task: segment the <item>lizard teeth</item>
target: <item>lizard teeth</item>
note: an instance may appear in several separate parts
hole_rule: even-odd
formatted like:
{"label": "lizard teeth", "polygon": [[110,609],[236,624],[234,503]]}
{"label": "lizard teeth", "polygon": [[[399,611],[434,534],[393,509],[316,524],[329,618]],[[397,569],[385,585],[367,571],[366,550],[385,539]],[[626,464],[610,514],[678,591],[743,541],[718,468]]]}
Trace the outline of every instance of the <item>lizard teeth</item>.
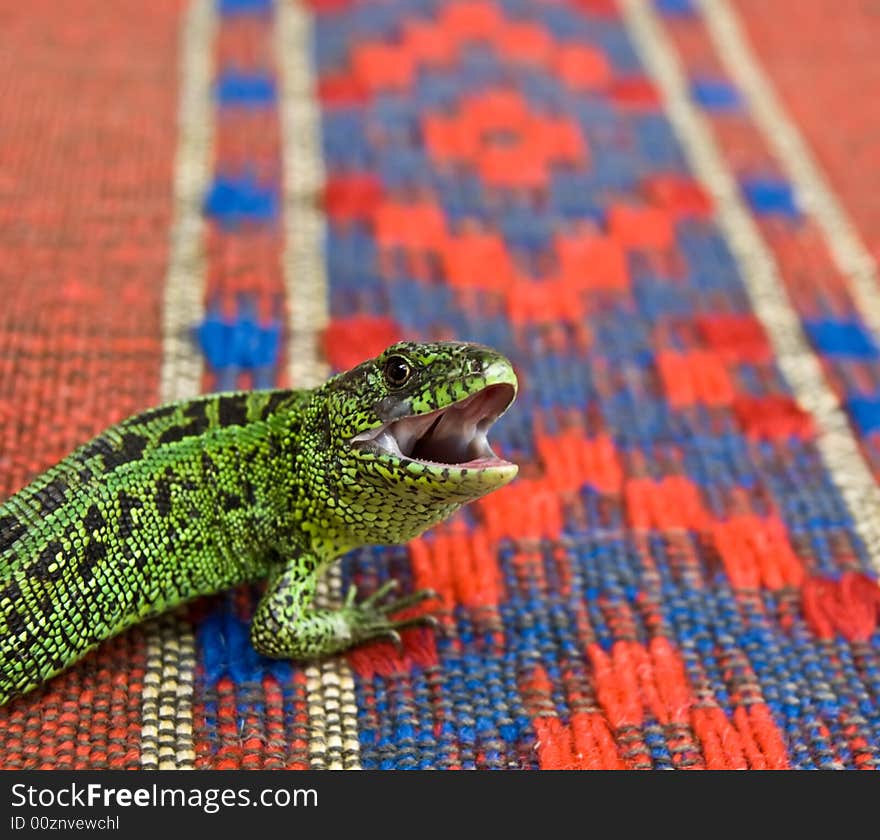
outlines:
{"label": "lizard teeth", "polygon": [[398,440],[387,429],[383,429],[374,439],[377,446],[399,457],[405,457],[399,446]]}

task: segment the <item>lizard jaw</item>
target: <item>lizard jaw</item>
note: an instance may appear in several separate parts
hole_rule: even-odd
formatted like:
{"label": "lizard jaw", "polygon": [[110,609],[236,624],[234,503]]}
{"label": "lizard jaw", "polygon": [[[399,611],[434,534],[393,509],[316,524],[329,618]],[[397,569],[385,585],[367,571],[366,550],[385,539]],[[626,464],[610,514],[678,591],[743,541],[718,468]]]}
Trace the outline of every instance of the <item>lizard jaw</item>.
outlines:
{"label": "lizard jaw", "polygon": [[494,453],[488,441],[487,433],[492,424],[501,416],[513,400],[515,393],[514,387],[506,382],[487,386],[473,395],[433,412],[401,418],[362,433],[351,439],[352,444],[375,453],[415,462],[425,466],[441,468],[484,469],[513,466]]}

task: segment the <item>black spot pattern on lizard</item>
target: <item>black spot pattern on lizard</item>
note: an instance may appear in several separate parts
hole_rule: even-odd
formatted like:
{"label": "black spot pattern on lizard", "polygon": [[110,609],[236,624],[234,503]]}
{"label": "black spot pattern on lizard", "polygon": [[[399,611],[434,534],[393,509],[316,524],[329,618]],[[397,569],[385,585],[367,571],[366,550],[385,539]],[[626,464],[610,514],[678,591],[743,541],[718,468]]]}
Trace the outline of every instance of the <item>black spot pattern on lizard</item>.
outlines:
{"label": "black spot pattern on lizard", "polygon": [[163,517],[168,516],[172,507],[171,484],[168,478],[162,477],[156,483],[156,489],[154,495],[154,500],[158,514]]}
{"label": "black spot pattern on lizard", "polygon": [[55,558],[63,551],[62,545],[56,541],[50,541],[40,553],[36,560],[29,568],[29,574],[39,580],[48,581],[58,581],[63,575],[63,561],[59,561]]}
{"label": "black spot pattern on lizard", "polygon": [[114,445],[103,435],[96,438],[88,444],[83,447],[82,452],[82,457],[87,460],[91,460],[100,457],[105,457],[114,453]]}
{"label": "black spot pattern on lizard", "polygon": [[[128,540],[122,544],[122,554],[124,559],[130,563],[134,563],[136,568],[139,570],[143,569],[147,565],[148,559],[144,553],[136,550]],[[145,583],[147,582],[145,578]]]}
{"label": "black spot pattern on lizard", "polygon": [[278,408],[283,405],[285,401],[289,399],[290,393],[286,391],[277,391],[271,394],[260,414],[260,418],[264,420],[268,419],[271,415],[275,413]]}
{"label": "black spot pattern on lizard", "polygon": [[84,582],[90,581],[93,575],[93,570],[96,565],[107,556],[107,548],[105,544],[97,540],[91,540],[86,546],[84,550],[82,559],[78,567],[78,571],[81,578]]}
{"label": "black spot pattern on lizard", "polygon": [[200,459],[203,476],[206,480],[215,481],[219,473],[217,465],[212,458],[207,452],[203,451],[201,454]]}
{"label": "black spot pattern on lizard", "polygon": [[112,449],[103,456],[105,467],[110,470],[127,463],[139,460],[142,456],[148,442],[147,438],[133,432],[127,432],[122,437],[120,449]]}
{"label": "black spot pattern on lizard", "polygon": [[9,549],[27,532],[27,527],[14,516],[10,515],[0,518],[0,553]]}
{"label": "black spot pattern on lizard", "polygon": [[8,624],[8,633],[18,636],[23,633],[27,633],[27,628],[25,622],[25,615],[16,610],[12,610],[6,616]]}
{"label": "black spot pattern on lizard", "polygon": [[106,525],[106,520],[97,506],[93,504],[89,508],[83,520],[83,523],[88,531],[91,532],[97,531]]}
{"label": "black spot pattern on lizard", "polygon": [[146,425],[158,420],[171,416],[176,412],[176,405],[167,405],[145,411],[133,419],[140,424]]}
{"label": "black spot pattern on lizard", "polygon": [[143,507],[143,501],[122,491],[117,495],[117,501],[120,513],[117,522],[117,533],[124,539],[131,535],[135,525],[133,512]]}
{"label": "black spot pattern on lizard", "polygon": [[240,425],[245,425],[247,421],[247,394],[239,394],[220,397],[217,402],[218,408],[218,418],[220,426]]}
{"label": "black spot pattern on lizard", "polygon": [[172,553],[175,549],[176,541],[178,538],[180,533],[173,522],[169,521],[166,530],[167,541],[168,539],[167,550]]}
{"label": "black spot pattern on lizard", "polygon": [[17,581],[12,580],[2,589],[0,589],[0,603],[2,603],[6,600],[13,604],[17,604],[22,597],[22,593]]}
{"label": "black spot pattern on lizard", "polygon": [[100,456],[104,459],[104,467],[110,471],[121,465],[140,460],[147,445],[147,439],[142,435],[127,431],[122,437],[118,448],[103,435],[96,438],[83,450],[83,455],[88,459]]}
{"label": "black spot pattern on lizard", "polygon": [[177,426],[172,426],[161,434],[158,439],[158,444],[165,444],[178,442],[186,437],[185,427]]}
{"label": "black spot pattern on lizard", "polygon": [[44,619],[50,619],[54,613],[56,608],[55,600],[52,598],[51,594],[48,594],[40,600],[38,604],[38,607]]}
{"label": "black spot pattern on lizard", "polygon": [[224,493],[223,500],[223,508],[227,511],[231,511],[240,508],[242,505],[242,500],[239,495],[232,493]]}
{"label": "black spot pattern on lizard", "polygon": [[40,512],[44,514],[48,514],[61,507],[66,500],[67,492],[67,485],[62,479],[58,478],[39,488],[35,493],[33,497],[40,506]]}
{"label": "black spot pattern on lizard", "polygon": [[329,413],[325,405],[319,416],[319,427],[322,438],[322,445],[326,451],[332,447],[332,428]]}
{"label": "black spot pattern on lizard", "polygon": [[191,404],[184,410],[184,414],[190,421],[185,427],[187,435],[200,435],[207,431],[210,427],[210,421],[207,413],[208,405],[208,401],[198,401]]}
{"label": "black spot pattern on lizard", "polygon": [[158,444],[173,443],[189,437],[196,437],[205,433],[211,426],[207,411],[208,405],[207,401],[201,400],[190,405],[182,412],[189,422],[185,424],[172,426],[165,430],[158,438]]}

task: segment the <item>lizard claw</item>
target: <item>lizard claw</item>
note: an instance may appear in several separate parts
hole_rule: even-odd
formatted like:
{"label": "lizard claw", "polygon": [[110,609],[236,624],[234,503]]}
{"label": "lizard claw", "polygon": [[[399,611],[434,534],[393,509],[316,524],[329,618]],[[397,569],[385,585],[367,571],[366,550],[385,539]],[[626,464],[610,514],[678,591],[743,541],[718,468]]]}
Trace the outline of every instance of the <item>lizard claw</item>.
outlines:
{"label": "lizard claw", "polygon": [[395,590],[400,586],[397,580],[392,579],[387,581],[361,603],[361,607],[368,608],[372,608],[378,603],[383,600],[388,593]]}
{"label": "lizard claw", "polygon": [[382,638],[391,641],[400,652],[402,648],[402,639],[399,631],[417,626],[426,626],[436,629],[440,628],[440,623],[434,616],[426,614],[394,620],[393,614],[427,600],[435,599],[439,597],[435,591],[428,589],[421,590],[381,603],[387,594],[398,588],[398,582],[389,580],[359,604],[354,603],[353,587],[348,590],[344,610],[348,616],[354,639],[359,642]]}
{"label": "lizard claw", "polygon": [[402,638],[397,629],[390,629],[381,634],[381,638],[383,638],[394,646],[398,654],[403,652],[403,645]]}
{"label": "lizard claw", "polygon": [[399,630],[417,626],[427,626],[434,630],[439,630],[442,626],[441,622],[434,616],[430,614],[424,614],[394,622],[394,627]]}
{"label": "lizard claw", "polygon": [[431,589],[422,589],[401,597],[388,604],[385,608],[385,611],[391,613],[397,612],[428,600],[434,600],[439,599],[438,593]]}

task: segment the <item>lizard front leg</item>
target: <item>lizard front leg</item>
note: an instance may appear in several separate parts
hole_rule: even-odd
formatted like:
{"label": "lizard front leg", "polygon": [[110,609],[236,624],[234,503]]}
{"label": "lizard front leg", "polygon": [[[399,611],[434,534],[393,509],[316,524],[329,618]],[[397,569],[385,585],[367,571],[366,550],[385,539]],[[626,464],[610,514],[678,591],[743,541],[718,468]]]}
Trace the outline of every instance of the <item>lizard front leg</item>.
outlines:
{"label": "lizard front leg", "polygon": [[384,638],[400,644],[400,629],[423,624],[437,626],[436,618],[427,614],[397,621],[392,617],[394,613],[436,596],[431,590],[423,590],[389,601],[382,601],[397,585],[395,581],[389,581],[373,594],[360,603],[355,603],[356,589],[351,587],[341,608],[333,610],[311,606],[321,568],[319,561],[310,555],[300,554],[276,569],[270,577],[266,592],[259,603],[251,624],[250,637],[254,648],[264,656],[308,661],[335,653],[369,640]]}

